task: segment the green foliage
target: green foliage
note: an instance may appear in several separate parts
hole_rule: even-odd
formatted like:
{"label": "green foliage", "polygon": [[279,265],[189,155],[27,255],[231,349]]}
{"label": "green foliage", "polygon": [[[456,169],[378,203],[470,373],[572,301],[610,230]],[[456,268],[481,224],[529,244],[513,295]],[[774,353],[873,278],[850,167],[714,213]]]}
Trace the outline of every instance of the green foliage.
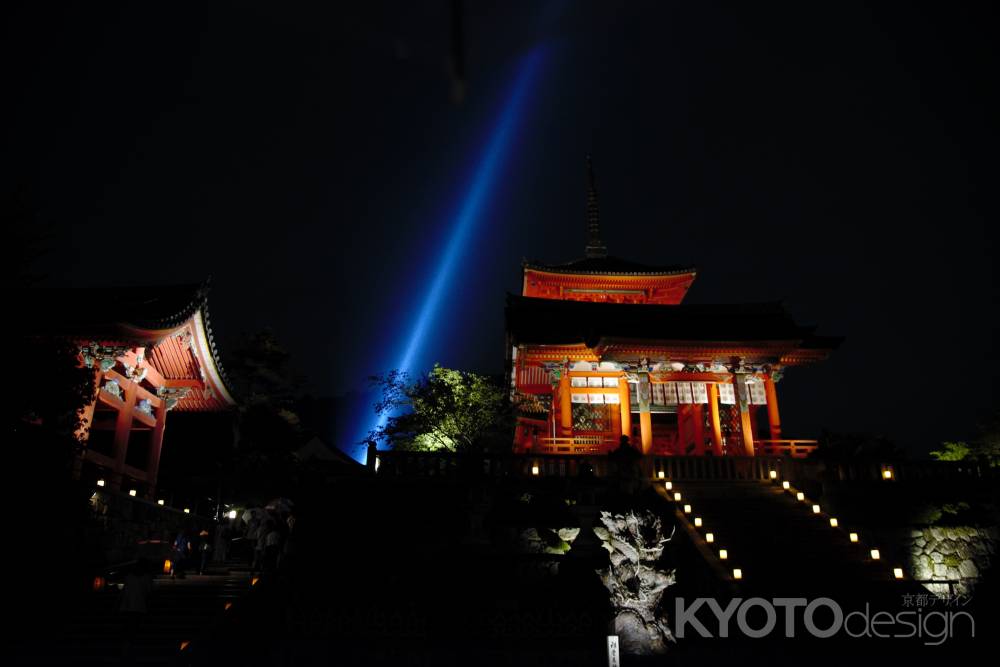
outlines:
{"label": "green foliage", "polygon": [[510,450],[514,419],[511,403],[501,382],[475,373],[450,369],[436,365],[426,376],[413,380],[405,373],[397,371],[371,378],[372,384],[381,390],[382,398],[375,406],[377,414],[387,417],[385,425],[370,432],[369,440],[386,441],[395,449],[426,451],[442,450],[460,452]]}
{"label": "green foliage", "polygon": [[943,442],[944,448],[941,450],[930,451],[930,455],[941,461],[961,461],[966,459],[969,455],[971,450],[968,444],[961,442]]}
{"label": "green foliage", "polygon": [[979,426],[979,433],[975,440],[968,443],[964,442],[943,442],[943,449],[930,452],[931,456],[942,461],[971,461],[991,467],[997,467],[1000,463],[1000,413],[994,413],[989,421]]}
{"label": "green foliage", "polygon": [[5,430],[17,440],[28,428],[41,433],[55,448],[47,453],[58,458],[60,465],[69,465],[75,452],[81,448],[86,435],[83,429],[83,410],[95,397],[95,370],[80,365],[78,346],[67,340],[44,338],[30,338],[19,341],[16,354],[10,355],[12,377],[17,378],[14,391],[10,392],[4,404]]}

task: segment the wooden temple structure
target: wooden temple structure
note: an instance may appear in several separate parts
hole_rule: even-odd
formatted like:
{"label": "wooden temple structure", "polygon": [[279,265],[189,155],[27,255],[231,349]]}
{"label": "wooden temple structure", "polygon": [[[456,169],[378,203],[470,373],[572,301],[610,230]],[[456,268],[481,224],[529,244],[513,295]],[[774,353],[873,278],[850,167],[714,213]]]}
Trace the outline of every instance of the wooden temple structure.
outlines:
{"label": "wooden temple structure", "polygon": [[226,381],[213,338],[207,305],[208,283],[196,285],[166,287],[32,290],[35,333],[71,339],[79,346],[79,363],[97,370],[93,399],[84,412],[86,445],[75,462],[74,475],[104,481],[104,487],[154,499],[168,412],[225,412],[237,405]]}
{"label": "wooden temple structure", "polygon": [[609,256],[601,237],[597,192],[588,159],[587,238],[584,258],[560,265],[524,261],[522,295],[508,295],[506,309],[508,366],[513,395],[519,412],[514,445],[515,453],[606,453],[617,447],[623,435],[646,455],[734,455],[779,454],[806,456],[816,442],[783,439],[777,391],[778,382],[787,368],[825,360],[843,339],[817,335],[814,328],[798,325],[779,303],[721,304],[683,304],[697,271],[689,266],[647,266]]}

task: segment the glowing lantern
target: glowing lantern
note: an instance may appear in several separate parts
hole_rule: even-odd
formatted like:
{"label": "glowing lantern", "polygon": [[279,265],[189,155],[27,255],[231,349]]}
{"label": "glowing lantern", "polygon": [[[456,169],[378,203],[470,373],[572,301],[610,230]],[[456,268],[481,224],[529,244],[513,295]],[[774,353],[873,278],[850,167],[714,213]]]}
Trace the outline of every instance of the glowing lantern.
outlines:
{"label": "glowing lantern", "polygon": [[251,580],[251,586],[255,586],[259,581],[259,577],[253,577]]}
{"label": "glowing lantern", "polygon": [[665,477],[665,472],[661,470],[661,471],[658,472],[658,478],[660,479],[664,479]]}
{"label": "glowing lantern", "polygon": [[172,563],[170,559],[165,559],[163,565],[163,574],[170,574],[172,570]]}
{"label": "glowing lantern", "polygon": [[104,590],[106,583],[105,578],[101,576],[95,576],[92,583],[92,588],[94,592],[100,592]]}
{"label": "glowing lantern", "polygon": [[702,526],[702,518],[698,517],[697,516],[694,520],[694,524],[697,528]]}
{"label": "glowing lantern", "polygon": [[891,480],[893,477],[893,472],[891,468],[885,468],[882,473],[883,479],[887,480]]}
{"label": "glowing lantern", "polygon": [[190,509],[188,508],[184,508],[183,511],[186,514],[190,514]]}
{"label": "glowing lantern", "polygon": [[769,471],[769,476],[771,480],[775,480],[777,477],[777,472],[773,470]]}
{"label": "glowing lantern", "polygon": [[728,551],[725,549],[720,549],[719,554],[719,556],[720,560],[724,560],[728,559]]}
{"label": "glowing lantern", "polygon": [[851,532],[849,535],[849,541],[853,543],[857,543],[859,540],[859,534],[855,532]]}
{"label": "glowing lantern", "polygon": [[812,504],[812,512],[815,514],[819,514],[821,510],[820,505],[816,504]]}
{"label": "glowing lantern", "polygon": [[231,520],[233,520],[237,518],[237,511],[235,510],[230,510],[227,516]]}
{"label": "glowing lantern", "polygon": [[539,472],[539,467],[537,464],[532,466],[532,475],[534,476],[538,476],[540,471]]}
{"label": "glowing lantern", "polygon": [[104,487],[106,483],[104,479],[98,479],[96,483],[98,487]]}
{"label": "glowing lantern", "polygon": [[128,493],[130,495],[128,496],[134,497],[138,494],[137,493],[136,489],[130,489]]}
{"label": "glowing lantern", "polygon": [[804,502],[805,501],[805,497],[803,492],[798,492],[796,495],[797,500],[800,501]]}
{"label": "glowing lantern", "polygon": [[689,504],[685,504],[683,508],[685,514],[686,513],[691,513],[693,507]]}
{"label": "glowing lantern", "polygon": [[743,574],[741,569],[739,568],[734,568],[733,571],[733,578],[737,580],[739,580],[743,578]]}
{"label": "glowing lantern", "polygon": [[787,481],[783,481],[782,484],[782,488],[785,490],[789,490],[790,488],[790,483]]}
{"label": "glowing lantern", "polygon": [[903,568],[897,567],[892,570],[894,571],[893,572],[894,578],[898,579],[902,579],[904,576]]}
{"label": "glowing lantern", "polygon": [[184,651],[189,645],[190,641],[185,640],[180,643],[180,651]]}
{"label": "glowing lantern", "polygon": [[672,482],[671,481],[667,481],[666,483],[665,481],[665,489],[668,491],[672,490],[673,488]]}
{"label": "glowing lantern", "polygon": [[830,518],[830,526],[835,528],[838,527],[838,519],[836,518]]}
{"label": "glowing lantern", "polygon": [[160,506],[164,506],[165,502],[163,499],[159,499],[158,501],[157,499],[157,504]]}
{"label": "glowing lantern", "polygon": [[708,532],[710,533],[706,533],[705,538],[707,543],[713,543],[714,541],[714,533]]}
{"label": "glowing lantern", "polygon": [[870,555],[873,561],[874,560],[879,560],[880,558],[880,553],[878,549],[871,549],[870,551]]}
{"label": "glowing lantern", "polygon": [[681,493],[677,492],[675,492],[674,495],[674,500],[675,502],[679,502],[681,499],[682,498]]}

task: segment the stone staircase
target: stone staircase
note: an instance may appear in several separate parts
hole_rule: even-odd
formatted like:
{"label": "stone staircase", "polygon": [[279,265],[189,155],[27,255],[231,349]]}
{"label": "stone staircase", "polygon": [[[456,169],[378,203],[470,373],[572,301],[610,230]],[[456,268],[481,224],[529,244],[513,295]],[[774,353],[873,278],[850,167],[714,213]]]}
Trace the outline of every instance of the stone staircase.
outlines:
{"label": "stone staircase", "polygon": [[250,574],[244,563],[232,562],[215,568],[204,575],[188,574],[184,579],[174,579],[167,575],[156,575],[148,604],[149,612],[131,642],[127,641],[123,629],[123,619],[118,610],[119,590],[112,584],[105,591],[88,594],[75,605],[62,611],[52,641],[19,645],[18,664],[64,664],[87,665],[126,664],[176,664],[182,656],[184,643],[198,640],[219,623],[239,598],[247,594],[250,588]]}
{"label": "stone staircase", "polygon": [[[720,574],[731,578],[734,567],[742,571],[742,579],[732,581],[740,596],[830,598],[845,603],[879,602],[887,606],[899,606],[904,594],[927,593],[924,588],[908,579],[896,580],[892,569],[907,564],[871,559],[870,550],[880,545],[866,543],[862,532],[858,544],[849,540],[850,526],[830,527],[830,515],[812,513],[812,502],[800,502],[779,484],[756,481],[677,482],[669,493],[660,480],[655,483],[659,493],[666,497],[697,535],[695,540]],[[729,551],[727,560],[719,560],[720,548]],[[682,513],[685,503],[693,506],[690,515]],[[704,540],[707,532],[715,534],[711,545]],[[702,527],[694,528],[694,517],[702,518]],[[680,502],[673,502],[674,491],[683,494]]]}

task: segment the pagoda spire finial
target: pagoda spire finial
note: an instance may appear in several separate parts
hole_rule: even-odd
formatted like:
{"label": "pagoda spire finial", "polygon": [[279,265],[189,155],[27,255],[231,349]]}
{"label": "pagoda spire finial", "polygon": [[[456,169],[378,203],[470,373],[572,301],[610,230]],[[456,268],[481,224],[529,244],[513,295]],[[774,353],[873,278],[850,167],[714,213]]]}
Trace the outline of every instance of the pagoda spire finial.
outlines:
{"label": "pagoda spire finial", "polygon": [[598,200],[596,185],[592,164],[591,156],[587,155],[586,161],[588,182],[586,215],[588,240],[585,249],[585,257],[590,258],[607,258],[607,249],[601,237],[600,230],[600,222]]}

